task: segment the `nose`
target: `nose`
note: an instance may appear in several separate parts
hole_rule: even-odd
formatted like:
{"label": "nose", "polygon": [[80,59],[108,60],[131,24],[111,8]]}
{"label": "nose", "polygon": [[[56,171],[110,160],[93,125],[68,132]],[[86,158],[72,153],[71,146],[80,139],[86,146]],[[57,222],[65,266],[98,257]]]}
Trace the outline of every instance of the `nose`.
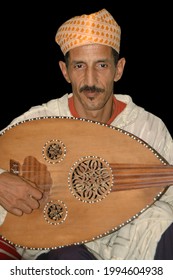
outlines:
{"label": "nose", "polygon": [[88,86],[92,86],[96,84],[97,80],[97,75],[95,69],[93,67],[89,67],[86,69],[85,76],[85,82]]}

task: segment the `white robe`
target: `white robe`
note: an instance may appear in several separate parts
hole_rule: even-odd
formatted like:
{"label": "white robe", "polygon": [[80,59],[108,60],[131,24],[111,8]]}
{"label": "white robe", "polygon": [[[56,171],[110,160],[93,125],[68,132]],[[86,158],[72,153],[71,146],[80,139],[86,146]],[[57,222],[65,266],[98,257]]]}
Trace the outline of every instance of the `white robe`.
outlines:
{"label": "white robe", "polygon": [[[156,202],[140,215],[132,221],[111,234],[87,243],[85,244],[91,252],[99,259],[112,260],[110,259],[131,260],[148,260],[153,259],[158,241],[160,240],[162,234],[173,221],[173,186],[170,186],[166,192]],[[173,140],[170,134],[162,120],[153,114],[148,112],[143,108],[136,105],[128,95],[121,95],[119,94],[114,96],[127,104],[126,108],[120,113],[112,123],[112,125],[123,129],[137,136],[145,141],[171,164],[173,164]],[[60,98],[52,100],[45,104],[33,107],[22,115],[12,121],[10,125],[28,119],[47,116],[67,116],[72,117],[68,105],[68,98],[73,94],[66,94]],[[44,251],[36,250],[30,250],[21,248],[17,248],[18,252],[23,256],[23,259],[34,259]],[[0,206],[0,223],[2,224],[6,216],[6,211]],[[0,173],[4,171],[0,169]]]}

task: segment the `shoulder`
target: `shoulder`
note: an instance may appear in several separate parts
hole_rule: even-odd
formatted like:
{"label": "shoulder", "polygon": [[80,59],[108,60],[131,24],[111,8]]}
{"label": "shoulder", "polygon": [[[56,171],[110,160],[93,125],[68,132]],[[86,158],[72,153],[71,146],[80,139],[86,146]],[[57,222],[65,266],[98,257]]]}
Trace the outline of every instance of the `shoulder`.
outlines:
{"label": "shoulder", "polygon": [[138,105],[134,103],[131,97],[127,95],[116,95],[116,98],[126,103],[126,107],[123,111],[114,122],[113,125],[117,126],[137,136],[148,143],[170,162],[172,162],[173,158],[170,154],[173,154],[173,141],[171,135],[162,119]]}
{"label": "shoulder", "polygon": [[49,101],[40,105],[34,106],[30,108],[30,109],[19,116],[17,118],[13,119],[10,125],[30,119],[42,117],[51,116],[69,116],[70,114],[70,112],[68,106],[68,98],[72,95],[70,94],[66,94],[61,97],[56,99],[49,100]]}
{"label": "shoulder", "polygon": [[140,128],[140,131],[147,129],[151,131],[157,129],[162,131],[162,134],[164,129],[167,130],[166,126],[162,120],[162,119],[155,115],[151,112],[147,111],[144,107],[137,105],[129,95],[121,95],[119,94],[114,96],[121,101],[125,103],[126,103],[126,107],[120,115],[124,122],[124,127],[125,127],[132,130],[138,127],[139,124]]}

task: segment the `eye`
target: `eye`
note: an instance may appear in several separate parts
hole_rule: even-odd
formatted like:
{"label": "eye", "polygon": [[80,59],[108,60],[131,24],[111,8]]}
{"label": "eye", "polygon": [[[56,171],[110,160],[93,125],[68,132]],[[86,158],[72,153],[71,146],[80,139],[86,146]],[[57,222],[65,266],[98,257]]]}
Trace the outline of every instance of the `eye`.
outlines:
{"label": "eye", "polygon": [[98,67],[103,68],[107,68],[109,66],[105,63],[100,63],[99,62]]}
{"label": "eye", "polygon": [[79,69],[83,68],[83,64],[81,63],[77,63],[79,64],[75,64],[74,67],[74,68]]}

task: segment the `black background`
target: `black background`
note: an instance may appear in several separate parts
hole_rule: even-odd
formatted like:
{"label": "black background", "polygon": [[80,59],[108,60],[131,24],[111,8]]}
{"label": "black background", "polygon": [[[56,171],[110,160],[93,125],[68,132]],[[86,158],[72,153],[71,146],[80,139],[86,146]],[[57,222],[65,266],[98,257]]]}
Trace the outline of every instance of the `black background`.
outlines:
{"label": "black background", "polygon": [[18,116],[33,106],[41,104],[53,98],[59,97],[63,95],[67,92],[71,92],[71,89],[64,79],[59,69],[58,62],[62,55],[54,40],[57,29],[63,22],[76,15],[91,13],[99,10],[105,8],[113,15],[121,27],[122,31],[122,38],[120,55],[126,57],[126,66],[122,79],[115,86],[115,92],[125,94],[131,95],[135,103],[143,107],[159,117],[164,121],[173,136],[172,97],[172,24],[171,7],[166,2],[159,4],[153,4],[149,1],[81,1],[81,4],[76,1],[63,2],[50,0],[43,4],[36,1],[20,1],[20,4],[6,2],[1,9],[1,17],[3,14],[3,19],[1,25],[1,95],[0,118],[0,129],[4,128],[12,119]]}

